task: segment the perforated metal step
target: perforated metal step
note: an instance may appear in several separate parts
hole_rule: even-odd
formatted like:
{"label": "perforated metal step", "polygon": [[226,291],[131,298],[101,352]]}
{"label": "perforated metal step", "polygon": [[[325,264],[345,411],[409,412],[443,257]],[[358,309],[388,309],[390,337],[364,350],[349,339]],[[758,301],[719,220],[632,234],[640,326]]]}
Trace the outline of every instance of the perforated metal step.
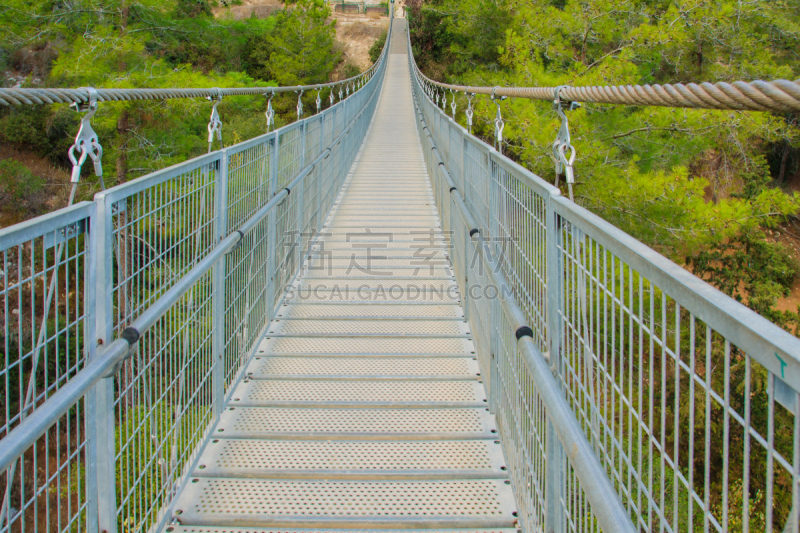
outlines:
{"label": "perforated metal step", "polygon": [[[355,439],[372,440],[467,440],[489,438],[494,440],[497,436],[497,428],[493,418],[486,409],[477,408],[427,409],[329,409],[307,408],[267,408],[246,407],[223,411],[215,432],[216,436],[237,438],[301,439],[351,440]],[[231,405],[236,405],[235,398]]]}
{"label": "perforated metal step", "polygon": [[[347,280],[331,280],[320,277],[311,285],[306,278],[300,287],[294,288],[289,288],[284,298],[284,303],[292,304],[338,302],[374,302],[378,303],[401,302],[413,303],[418,302],[459,304],[461,297],[454,282],[445,289],[430,284],[442,280],[421,280],[417,282],[386,283],[376,280],[372,281],[359,279]],[[376,286],[371,289],[368,283]]]}
{"label": "perforated metal step", "polygon": [[483,387],[480,383],[467,381],[338,381],[259,379],[248,379],[239,384],[234,391],[235,400],[231,405],[244,406],[327,407],[392,408],[410,408],[414,407],[437,408],[460,407],[482,407],[486,401]]}
{"label": "perforated metal step", "polygon": [[322,279],[311,279],[303,278],[292,284],[288,290],[306,292],[320,290],[330,290],[337,289],[343,291],[348,288],[352,292],[365,291],[390,293],[393,289],[396,293],[399,289],[404,292],[407,300],[412,301],[416,298],[431,296],[432,297],[447,293],[458,294],[458,286],[453,280],[447,279],[422,280],[395,278],[387,280],[381,280],[336,279],[332,278]]}
{"label": "perforated metal step", "polygon": [[429,279],[453,277],[453,270],[448,266],[439,265],[429,266],[404,267],[397,265],[386,267],[379,267],[361,262],[348,267],[319,269],[304,273],[304,277],[309,278],[323,279],[333,277],[349,277],[366,279],[392,277],[415,278],[423,281]]}
{"label": "perforated metal step", "polygon": [[449,256],[450,235],[442,229],[412,115],[399,109],[412,105],[407,57],[392,56],[373,124],[329,216],[311,249],[294,257],[303,264],[228,402],[176,500],[172,525],[160,530],[169,533],[398,533],[516,533],[516,510],[494,417],[489,413],[481,374]]}
{"label": "perforated metal step", "polygon": [[317,303],[294,303],[280,306],[276,314],[278,319],[308,319],[331,318],[366,319],[383,318],[388,319],[405,318],[462,320],[464,316],[462,307],[455,305],[444,305],[433,302],[367,302],[359,304],[331,302]]}
{"label": "perforated metal step", "polygon": [[474,353],[474,347],[472,341],[464,339],[446,338],[413,339],[395,338],[274,338],[268,337],[259,344],[257,353],[278,355],[299,354],[356,355],[382,354],[387,355],[414,355],[427,354],[431,355],[450,354],[464,355]]}
{"label": "perforated metal step", "polygon": [[[253,527],[241,528],[237,527],[193,526],[170,525],[162,529],[162,533],[398,533],[398,530],[368,529],[321,529],[269,528]],[[404,529],[402,533],[522,533],[515,528],[502,528],[480,529],[473,528],[463,529],[449,528],[445,530],[439,529]]]}
{"label": "perforated metal step", "polygon": [[468,324],[463,321],[450,321],[398,320],[330,320],[320,321],[316,320],[290,321],[273,321],[268,329],[268,335],[273,336],[285,335],[316,336],[323,335],[327,336],[356,335],[405,336],[403,335],[450,337],[467,337],[470,333]]}
{"label": "perforated metal step", "polygon": [[209,477],[240,477],[274,479],[358,479],[362,480],[484,478],[505,479],[507,474],[500,441],[484,440],[460,441],[410,441],[388,442],[354,441],[297,441],[237,439],[215,439],[206,448],[193,475]]}
{"label": "perforated metal step", "polygon": [[256,357],[248,367],[247,374],[256,379],[272,378],[289,379],[380,379],[384,380],[395,379],[401,380],[418,379],[439,380],[443,379],[458,380],[474,380],[480,372],[477,360],[471,357],[431,358],[380,358],[308,357],[304,358],[292,357]]}
{"label": "perforated metal step", "polygon": [[181,524],[213,525],[313,527],[317,525],[347,527],[461,527],[466,526],[513,527],[517,522],[514,500],[510,486],[499,480],[414,481],[381,482],[377,481],[307,481],[257,480],[197,477],[191,482],[176,501],[174,514]]}

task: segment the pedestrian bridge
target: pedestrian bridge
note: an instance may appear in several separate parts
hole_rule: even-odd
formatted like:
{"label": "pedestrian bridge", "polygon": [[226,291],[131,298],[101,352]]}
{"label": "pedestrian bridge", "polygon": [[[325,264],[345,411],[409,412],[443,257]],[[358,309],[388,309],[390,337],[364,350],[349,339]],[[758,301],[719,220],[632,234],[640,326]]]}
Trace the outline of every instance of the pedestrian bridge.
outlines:
{"label": "pedestrian bridge", "polygon": [[[330,105],[286,127],[103,191],[94,199],[0,231],[5,358],[0,374],[4,401],[0,453],[2,506],[0,530],[211,533],[387,531],[525,532],[532,531],[798,531],[800,489],[800,341],[569,200],[559,190],[477,139],[440,109],[435,86],[415,69],[403,19],[397,19],[377,65],[340,91],[330,90]],[[68,101],[78,91],[8,91],[0,98],[46,102]],[[124,90],[90,93],[88,114],[96,101],[125,98]],[[155,89],[141,98],[176,97]],[[87,136],[85,158],[100,141]],[[220,130],[209,124],[209,143]]]}

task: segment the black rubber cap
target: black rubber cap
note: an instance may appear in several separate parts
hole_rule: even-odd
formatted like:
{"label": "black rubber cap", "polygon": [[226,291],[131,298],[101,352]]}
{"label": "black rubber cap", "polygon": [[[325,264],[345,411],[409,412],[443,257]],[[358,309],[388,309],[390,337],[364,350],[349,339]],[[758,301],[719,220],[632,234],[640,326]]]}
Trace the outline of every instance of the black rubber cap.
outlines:
{"label": "black rubber cap", "polygon": [[283,189],[287,192],[287,196],[291,194],[291,188],[290,190],[287,186],[286,188]]}
{"label": "black rubber cap", "polygon": [[123,339],[131,346],[137,343],[140,337],[140,333],[137,329],[132,327],[128,327],[122,332],[121,337]]}
{"label": "black rubber cap", "polygon": [[479,233],[480,230],[476,228],[472,228],[469,233],[469,236],[472,237],[475,233]]}
{"label": "black rubber cap", "polygon": [[524,336],[533,337],[533,333],[531,328],[528,326],[521,326],[516,330],[515,335],[517,340],[519,340]]}
{"label": "black rubber cap", "polygon": [[452,192],[457,190],[458,189],[454,186],[450,188],[449,192],[453,193]]}

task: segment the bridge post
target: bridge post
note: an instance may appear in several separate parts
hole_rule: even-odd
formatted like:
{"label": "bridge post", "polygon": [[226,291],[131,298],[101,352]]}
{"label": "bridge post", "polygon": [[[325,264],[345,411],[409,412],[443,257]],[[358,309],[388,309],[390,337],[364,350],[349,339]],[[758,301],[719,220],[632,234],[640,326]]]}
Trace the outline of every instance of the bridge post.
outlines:
{"label": "bridge post", "polygon": [[[276,210],[274,209],[268,214],[267,241],[267,274],[268,278],[267,297],[267,304],[268,308],[267,321],[271,321],[274,317],[275,313],[275,271],[277,234],[276,236],[277,217]],[[279,133],[274,131],[269,164],[268,189],[268,199],[272,199],[275,195],[278,176],[279,162]]]}
{"label": "bridge post", "polygon": [[[560,313],[562,306],[563,287],[562,278],[563,267],[559,250],[561,235],[559,220],[552,207],[553,193],[546,196],[546,275],[547,297],[547,345],[550,362],[550,369],[557,378],[557,383],[561,372],[562,328]],[[562,512],[559,503],[567,473],[563,448],[548,414],[546,434],[546,455],[547,459],[545,489],[545,529],[546,533],[566,531]]]}
{"label": "bridge post", "polygon": [[[225,314],[226,292],[225,292],[227,257],[224,257],[214,265],[212,274],[213,278],[212,314],[213,334],[212,345],[213,367],[212,371],[213,403],[213,418],[219,417],[223,410],[225,401],[224,386]],[[214,189],[215,229],[215,243],[219,243],[227,235],[228,203],[228,162],[227,149],[223,148],[220,156],[217,181]]]}
{"label": "bridge post", "polygon": [[[500,207],[501,199],[498,174],[495,170],[490,157],[487,162],[491,165],[492,171],[486,178],[489,182],[489,196],[486,200],[489,208],[488,221],[489,225],[487,239],[490,252],[499,265],[503,258],[496,253],[498,245],[494,240],[500,238],[501,233],[498,220],[492,213],[503,213]],[[494,376],[498,375],[497,364],[497,356],[502,348],[499,335],[495,333],[492,337],[492,367],[491,371]],[[493,332],[499,331],[499,316],[502,311],[499,299],[495,299],[491,307],[491,323]],[[490,409],[493,414],[498,410],[496,389],[490,392]],[[507,243],[501,241],[500,245],[502,250]]]}
{"label": "bridge post", "polygon": [[[317,197],[316,228],[313,228],[316,232],[321,233],[321,228],[327,211],[322,207],[325,205],[325,201],[323,197],[324,191],[323,180],[324,173],[320,167],[319,169],[315,169],[317,176],[316,180],[317,186]],[[318,149],[315,155],[319,155],[325,145],[325,114],[320,113],[319,116],[319,120]],[[320,166],[321,167],[323,163],[321,161]]]}
{"label": "bridge post", "polygon": [[[304,242],[304,225],[305,195],[306,181],[314,174],[310,173],[303,178],[297,187],[299,194],[295,199],[297,210],[296,223],[298,234],[298,249],[295,253],[299,254],[298,267],[302,267],[306,253]],[[307,141],[307,121],[310,119],[303,119],[300,126],[301,136],[301,148],[299,169],[305,168]]]}
{"label": "bridge post", "polygon": [[[100,379],[87,396],[87,437],[92,444],[88,450],[94,454],[88,461],[87,481],[94,494],[90,491],[89,498],[96,498],[90,507],[96,508],[98,532],[117,533],[116,468],[115,462],[116,436],[114,404],[114,377]],[[91,229],[94,233],[94,249],[96,260],[96,270],[94,290],[95,331],[96,339],[89,343],[89,359],[94,359],[102,348],[109,345],[114,339],[113,275],[114,263],[114,203],[107,200],[103,192],[96,196],[97,213],[96,224]]]}

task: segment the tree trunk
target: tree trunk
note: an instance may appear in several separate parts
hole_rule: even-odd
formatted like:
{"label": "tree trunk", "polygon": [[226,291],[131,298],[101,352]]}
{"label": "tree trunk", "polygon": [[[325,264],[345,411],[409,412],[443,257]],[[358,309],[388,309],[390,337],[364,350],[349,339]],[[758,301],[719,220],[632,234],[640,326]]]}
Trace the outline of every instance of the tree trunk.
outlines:
{"label": "tree trunk", "polygon": [[777,182],[783,184],[785,180],[785,176],[788,157],[790,150],[790,145],[788,139],[785,144],[781,160],[779,171],[777,178]]}
{"label": "tree trunk", "polygon": [[129,114],[126,108],[120,114],[117,121],[118,147],[118,151],[116,161],[116,173],[117,183],[123,183],[126,181],[128,169],[128,160],[127,147],[129,135]]}

